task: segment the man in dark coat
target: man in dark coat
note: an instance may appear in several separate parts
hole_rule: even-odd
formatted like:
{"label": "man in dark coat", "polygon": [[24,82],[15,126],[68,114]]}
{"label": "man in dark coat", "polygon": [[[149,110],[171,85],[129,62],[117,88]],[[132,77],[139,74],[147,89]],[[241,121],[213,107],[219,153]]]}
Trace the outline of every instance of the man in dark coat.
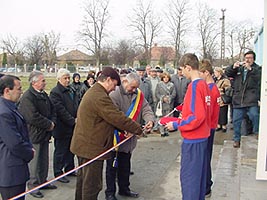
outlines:
{"label": "man in dark coat", "polygon": [[[177,74],[172,75],[171,80],[171,81],[174,85],[176,91],[176,95],[174,99],[174,107],[172,108],[175,108],[182,103],[183,103],[185,94],[187,90],[187,88],[190,82],[182,73],[182,70],[179,66],[177,69]],[[179,112],[175,112],[174,115],[176,117],[178,117],[179,116]]]}
{"label": "man in dark coat", "polygon": [[[109,149],[113,146],[113,137],[115,128],[135,134],[139,135],[142,134],[141,125],[130,119],[114,105],[108,94],[115,89],[116,85],[120,85],[120,78],[117,72],[112,67],[106,67],[100,74],[95,85],[86,92],[82,100],[78,111],[77,122],[71,144],[71,151],[78,156],[79,165],[84,164]],[[111,158],[111,153],[109,153],[78,171],[75,200],[97,200],[98,195],[102,188],[103,160]]]}
{"label": "man in dark coat", "polygon": [[[30,179],[27,185],[28,185],[29,190],[47,181],[49,162],[49,141],[51,137],[51,131],[55,128],[56,118],[55,113],[53,110],[52,102],[50,100],[47,94],[44,90],[46,85],[45,79],[43,73],[39,71],[32,71],[29,77],[30,88],[23,94],[21,100],[20,98],[19,110],[25,119],[28,125],[30,139],[33,144],[35,151],[35,156],[33,160],[29,163],[30,171]],[[37,198],[42,198],[43,194],[38,190],[37,190],[29,194]],[[50,184],[41,189],[54,189],[58,188],[54,185]]]}
{"label": "man in dark coat", "polygon": [[[16,105],[22,93],[21,83],[19,77],[8,75],[4,75],[0,80],[0,139],[0,192],[3,200],[9,199],[21,193],[25,192],[26,186],[26,181],[29,180],[29,174],[28,163],[32,159],[34,155],[34,151],[29,139],[27,127],[26,122],[23,117],[18,111]],[[20,200],[25,199],[24,197],[21,197]]]}
{"label": "man in dark coat", "polygon": [[234,142],[233,147],[238,148],[240,147],[241,134],[240,129],[241,131],[241,124],[244,117],[246,113],[247,113],[253,125],[253,132],[258,135],[259,123],[259,109],[258,105],[260,100],[261,68],[255,63],[256,56],[253,51],[248,51],[245,55],[245,61],[241,63],[239,61],[234,63],[235,64],[227,68],[225,72],[227,76],[233,78],[233,85],[232,85],[234,89],[232,101],[233,107],[233,115],[234,137]]}
{"label": "man in dark coat", "polygon": [[[64,169],[64,173],[74,168],[74,155],[70,151],[70,145],[74,127],[76,120],[76,116],[79,103],[79,97],[71,87],[69,87],[70,81],[70,73],[68,70],[61,68],[57,73],[57,77],[58,81],[57,85],[52,90],[50,93],[50,98],[55,108],[57,117],[56,126],[53,132],[54,142],[55,147],[53,164],[54,172],[54,176],[56,177],[62,174]],[[65,177],[64,177],[57,180],[63,183],[67,183],[70,181]],[[76,175],[74,173],[70,175]]]}

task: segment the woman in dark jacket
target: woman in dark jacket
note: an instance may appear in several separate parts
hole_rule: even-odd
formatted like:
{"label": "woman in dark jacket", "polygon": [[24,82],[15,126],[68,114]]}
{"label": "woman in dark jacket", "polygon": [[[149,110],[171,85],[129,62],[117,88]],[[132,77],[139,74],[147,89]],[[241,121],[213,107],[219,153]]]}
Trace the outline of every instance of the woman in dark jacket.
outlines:
{"label": "woman in dark jacket", "polygon": [[89,74],[87,77],[87,78],[83,83],[80,90],[80,98],[81,100],[87,90],[93,86],[95,82],[95,79],[93,75]]}

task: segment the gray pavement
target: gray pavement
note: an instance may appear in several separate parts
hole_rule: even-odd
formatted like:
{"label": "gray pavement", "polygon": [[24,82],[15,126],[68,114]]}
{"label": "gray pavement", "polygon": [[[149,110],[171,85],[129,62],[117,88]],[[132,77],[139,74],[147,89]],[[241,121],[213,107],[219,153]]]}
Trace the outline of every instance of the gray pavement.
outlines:
{"label": "gray pavement", "polygon": [[[139,192],[140,196],[137,200],[178,200],[182,199],[181,195],[179,178],[180,162],[180,148],[181,140],[179,132],[172,132],[169,137],[162,138],[159,134],[151,134],[146,138],[142,138],[138,141],[138,145],[133,154],[132,163],[132,170],[135,172],[130,181],[132,190]],[[232,146],[232,131],[229,127],[228,133],[216,132],[215,138],[212,164],[214,185],[213,186],[211,200],[267,200],[267,181],[257,181],[255,178],[256,170],[257,138],[252,136],[242,137],[241,149],[234,149]],[[65,184],[57,182],[55,184],[59,188],[55,190],[43,190],[45,197],[42,199],[61,200],[74,200],[76,177],[69,177],[70,183]],[[52,178],[52,158],[53,146],[51,143],[50,150],[50,158],[51,162],[49,172],[49,179]],[[99,196],[99,200],[104,200],[105,180],[105,174],[103,174],[103,189]],[[116,195],[119,200],[127,200],[132,199]],[[29,195],[25,198],[28,200],[34,200],[36,199]]]}

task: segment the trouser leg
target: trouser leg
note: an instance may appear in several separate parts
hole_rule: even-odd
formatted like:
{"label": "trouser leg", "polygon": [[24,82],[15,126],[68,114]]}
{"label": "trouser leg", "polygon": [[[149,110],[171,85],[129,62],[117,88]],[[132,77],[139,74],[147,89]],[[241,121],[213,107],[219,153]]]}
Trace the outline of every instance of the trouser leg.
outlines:
{"label": "trouser leg", "polygon": [[213,148],[214,135],[215,131],[214,129],[211,129],[209,139],[208,137],[207,152],[207,173],[206,190],[206,194],[210,192],[211,191],[211,187],[213,183],[212,178],[212,173],[211,164]]}
{"label": "trouser leg", "polygon": [[[101,160],[97,160],[79,170],[78,171],[76,187],[75,199],[78,200],[97,200],[98,195],[99,193],[102,189],[102,179],[103,165],[103,161]],[[83,164],[89,161],[88,159],[78,157],[78,159],[79,165]]]}
{"label": "trouser leg", "polygon": [[74,169],[75,165],[74,164],[74,155],[70,150],[71,138],[66,138],[65,140],[65,144],[67,148],[65,150],[64,161],[65,159],[64,171],[67,172],[73,169]]}
{"label": "trouser leg", "polygon": [[182,191],[183,200],[205,200],[206,185],[207,151],[207,141],[203,141],[205,142],[193,143],[182,143],[181,162],[180,178]]}
{"label": "trouser leg", "polygon": [[64,143],[63,139],[56,139],[55,137],[54,141],[54,145],[55,147],[54,151],[53,164],[54,176],[56,177],[62,174],[63,174],[63,172],[62,170],[64,166],[64,153],[65,155],[64,149],[65,151]]}
{"label": "trouser leg", "polygon": [[257,106],[251,106],[253,107],[249,107],[248,110],[248,115],[251,121],[252,121],[253,129],[253,133],[258,133],[259,131],[259,107]]}
{"label": "trouser leg", "polygon": [[40,153],[41,145],[39,144],[33,144],[33,148],[35,149],[35,154],[33,158],[30,162],[29,164],[30,178],[27,184],[28,188],[31,189],[39,185],[40,183],[38,172],[38,168],[40,163],[38,163],[40,158]]}
{"label": "trouser leg", "polygon": [[106,187],[107,187],[105,191],[105,194],[108,195],[115,195],[116,191],[116,181],[117,169],[118,169],[117,167],[113,167],[113,164],[114,158],[116,154],[116,152],[112,152],[112,158],[107,160],[106,163]]}
{"label": "trouser leg", "polygon": [[128,153],[118,152],[118,169],[117,173],[118,175],[118,179],[119,191],[122,192],[128,191],[130,190],[129,185],[130,187],[130,181],[129,181],[131,165],[131,153]]}
{"label": "trouser leg", "polygon": [[[26,183],[20,185],[9,187],[0,187],[0,191],[2,198],[2,200],[7,200],[20,194],[24,192],[25,192],[26,187]],[[24,200],[25,198],[25,196],[21,197],[16,200]]]}
{"label": "trouser leg", "polygon": [[41,145],[40,152],[40,157],[38,161],[39,164],[37,170],[38,170],[39,180],[39,184],[41,184],[47,181],[49,165],[49,141],[45,141],[40,144]]}
{"label": "trouser leg", "polygon": [[234,108],[233,111],[233,118],[234,134],[234,141],[239,142],[241,139],[241,124],[244,117],[245,111],[245,109],[243,108]]}

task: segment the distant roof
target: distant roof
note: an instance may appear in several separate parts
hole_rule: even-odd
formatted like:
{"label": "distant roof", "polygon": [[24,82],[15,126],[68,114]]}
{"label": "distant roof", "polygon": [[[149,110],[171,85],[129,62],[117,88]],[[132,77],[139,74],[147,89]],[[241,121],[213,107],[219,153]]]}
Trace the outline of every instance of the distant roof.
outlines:
{"label": "distant roof", "polygon": [[164,56],[167,60],[172,61],[170,60],[174,60],[175,56],[175,51],[173,47],[161,47],[157,46],[157,44],[151,48],[151,60],[160,60],[161,56]]}
{"label": "distant roof", "polygon": [[[155,44],[151,49],[151,61],[159,61],[161,58],[161,56],[164,56],[165,59],[169,61],[171,61],[175,59],[175,51],[173,47],[160,47],[156,45],[158,44]],[[135,59],[140,60],[144,55],[144,53],[141,54],[135,57]]]}
{"label": "distant roof", "polygon": [[60,61],[70,61],[68,60],[75,61],[89,61],[93,59],[93,56],[91,56],[82,52],[78,50],[71,50],[71,51],[62,55],[57,57],[57,60]]}

